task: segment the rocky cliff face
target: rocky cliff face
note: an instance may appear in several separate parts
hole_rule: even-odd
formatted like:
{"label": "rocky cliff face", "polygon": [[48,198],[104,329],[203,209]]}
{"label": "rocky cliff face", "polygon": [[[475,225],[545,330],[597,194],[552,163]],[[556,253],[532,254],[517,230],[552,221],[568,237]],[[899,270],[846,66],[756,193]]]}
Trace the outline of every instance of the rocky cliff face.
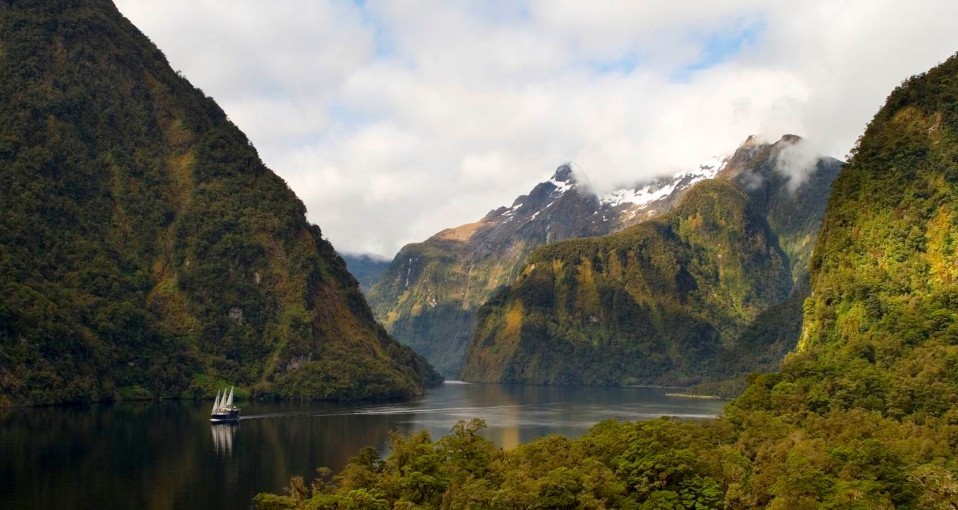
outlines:
{"label": "rocky cliff face", "polygon": [[376,322],[343,262],[315,225],[305,222],[305,208],[283,181],[264,166],[249,141],[214,102],[171,69],[161,52],[105,0],[0,3],[0,253],[0,404],[39,404],[108,398],[212,395],[216,386],[229,382],[252,392],[295,398],[351,398],[411,396],[437,377],[422,358],[395,342]]}
{"label": "rocky cliff face", "polygon": [[[749,140],[730,157],[715,179],[694,185],[675,209],[647,222],[606,237],[568,241],[539,248],[532,253],[520,277],[483,305],[461,377],[467,380],[573,384],[619,384],[628,383],[683,384],[725,378],[777,362],[795,343],[761,325],[798,314],[808,285],[794,285],[804,281],[811,243],[824,209],[829,187],[841,165],[835,159],[811,157],[800,173],[787,173],[802,140],[788,135],[773,145]],[[797,296],[787,300],[794,287]]]}

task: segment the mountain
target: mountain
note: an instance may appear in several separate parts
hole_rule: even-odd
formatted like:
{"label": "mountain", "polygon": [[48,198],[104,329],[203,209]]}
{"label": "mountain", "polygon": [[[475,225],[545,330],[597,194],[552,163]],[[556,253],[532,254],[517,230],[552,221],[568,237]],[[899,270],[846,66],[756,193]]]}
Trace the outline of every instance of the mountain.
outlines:
{"label": "mountain", "polygon": [[570,164],[560,165],[550,179],[534,187],[529,194],[518,197],[510,207],[501,207],[490,212],[478,222],[444,230],[423,242],[405,245],[396,256],[385,273],[367,290],[367,297],[376,316],[395,337],[424,356],[447,377],[457,376],[475,325],[476,310],[498,287],[511,283],[519,274],[528,253],[537,247],[565,239],[604,235],[630,226],[668,210],[692,184],[715,176],[722,162],[715,160],[703,164],[697,169],[667,178],[656,179],[599,196],[578,180]]}
{"label": "mountain", "polygon": [[770,227],[776,234],[783,251],[789,256],[794,282],[798,281],[807,273],[808,263],[827,203],[833,182],[841,169],[841,162],[833,158],[820,156],[802,138],[795,135],[787,134],[771,145],[750,136],[728,159],[716,177],[733,181],[744,189],[752,202],[766,218]]}
{"label": "mountain", "polygon": [[859,408],[871,410],[892,418],[922,420],[939,417],[952,422],[958,400],[958,250],[958,111],[958,54],[927,73],[913,77],[893,91],[854,149],[852,161],[837,178],[810,267],[811,295],[805,303],[804,323],[797,351],[783,367],[782,377],[769,389],[788,390],[805,397],[804,405],[816,410]]}
{"label": "mountain", "polygon": [[259,395],[328,399],[412,396],[438,377],[421,357],[393,340],[375,321],[355,281],[317,226],[306,223],[304,207],[283,180],[264,166],[250,142],[213,101],[171,69],[162,53],[106,0],[60,2],[0,2],[0,223],[0,405],[51,403],[129,397],[211,396],[217,387],[230,382]]}
{"label": "mountain", "polygon": [[[619,231],[671,210],[694,184],[714,177],[739,182],[776,230],[793,270],[793,281],[797,281],[804,272],[832,180],[841,164],[832,158],[821,158],[810,152],[800,138],[788,134],[772,145],[750,137],[730,157],[709,160],[695,169],[598,195],[578,180],[571,164],[560,165],[551,179],[536,186],[529,194],[518,197],[511,206],[495,209],[478,222],[442,231],[424,242],[407,245],[397,255],[386,272],[366,292],[375,315],[396,338],[415,349],[448,377],[456,377],[464,360],[468,343],[475,329],[476,311],[500,287],[512,283],[521,271],[530,252],[540,246],[567,239],[600,236]],[[774,364],[792,345],[784,340],[778,343],[787,349],[776,354]]]}
{"label": "mountain", "polygon": [[[464,380],[567,384],[686,384],[726,378],[776,364],[794,344],[794,325],[808,286],[795,284],[805,279],[807,262],[831,183],[842,165],[834,158],[804,158],[806,176],[801,180],[786,173],[805,145],[799,137],[787,135],[772,145],[750,138],[729,158],[714,179],[695,184],[672,211],[610,236],[567,241],[538,248],[530,254],[521,275],[482,306],[461,376]],[[788,316],[793,329],[771,325]]]}
{"label": "mountain", "polygon": [[342,253],[341,256],[346,264],[348,270],[358,281],[361,289],[368,289],[377,281],[378,281],[388,268],[390,263],[389,259],[383,258],[375,255]]}
{"label": "mountain", "polygon": [[788,263],[763,217],[749,204],[746,194],[729,182],[713,180],[695,185],[673,212],[610,236],[562,242],[539,248],[529,257],[526,268],[517,281],[493,297],[479,311],[477,329],[461,375],[465,380],[559,384],[682,383],[712,369],[717,351],[762,309],[785,299],[792,287]]}
{"label": "mountain", "polygon": [[[451,436],[435,441],[423,434],[394,439],[389,456],[379,462],[374,451],[353,460],[340,476],[318,480],[311,493],[301,479],[292,481],[288,496],[264,494],[256,498],[257,508],[312,508],[317,505],[350,504],[361,494],[367,507],[413,505],[423,508],[498,507],[598,508],[945,509],[958,507],[958,335],[956,253],[950,240],[958,236],[955,208],[958,203],[958,53],[929,72],[911,78],[894,91],[869,126],[834,184],[809,266],[809,290],[798,349],[783,361],[780,372],[753,377],[745,393],[729,404],[720,420],[605,421],[577,439],[550,436],[505,452],[475,434],[482,422],[459,423]],[[403,470],[403,466],[426,466],[421,470]],[[434,482],[423,491],[423,480]]]}
{"label": "mountain", "polygon": [[741,429],[740,451],[756,453],[753,463],[765,473],[751,489],[756,506],[779,507],[946,508],[958,505],[958,476],[955,431],[958,403],[958,250],[952,242],[958,235],[958,53],[928,72],[910,78],[895,89],[869,124],[835,183],[809,267],[810,293],[804,305],[804,320],[797,349],[783,361],[780,372],[755,378],[744,393],[726,410],[726,421]]}

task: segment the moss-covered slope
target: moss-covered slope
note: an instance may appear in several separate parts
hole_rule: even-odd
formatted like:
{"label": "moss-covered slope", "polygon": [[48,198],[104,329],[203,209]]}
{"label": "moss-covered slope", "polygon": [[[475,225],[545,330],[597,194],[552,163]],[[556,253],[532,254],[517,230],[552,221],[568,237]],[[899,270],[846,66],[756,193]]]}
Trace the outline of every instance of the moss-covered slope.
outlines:
{"label": "moss-covered slope", "polygon": [[263,165],[250,143],[212,100],[172,70],[159,50],[106,0],[0,2],[0,319],[0,404],[35,404],[129,396],[170,396],[211,393],[216,385],[228,382],[265,394],[302,398],[398,397],[417,394],[436,375],[413,351],[396,343],[375,323],[355,281],[318,228],[305,222],[305,208],[284,182]]}

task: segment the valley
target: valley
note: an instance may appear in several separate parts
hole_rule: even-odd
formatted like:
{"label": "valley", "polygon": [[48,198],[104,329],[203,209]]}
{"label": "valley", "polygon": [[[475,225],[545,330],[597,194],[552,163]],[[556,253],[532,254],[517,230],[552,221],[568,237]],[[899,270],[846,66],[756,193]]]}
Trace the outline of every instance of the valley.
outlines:
{"label": "valley", "polygon": [[[954,3],[817,5],[662,4],[310,2],[250,3],[0,0],[0,500],[7,508],[503,509],[958,509],[958,54],[928,53],[956,48]],[[529,177],[562,161],[546,178]]]}

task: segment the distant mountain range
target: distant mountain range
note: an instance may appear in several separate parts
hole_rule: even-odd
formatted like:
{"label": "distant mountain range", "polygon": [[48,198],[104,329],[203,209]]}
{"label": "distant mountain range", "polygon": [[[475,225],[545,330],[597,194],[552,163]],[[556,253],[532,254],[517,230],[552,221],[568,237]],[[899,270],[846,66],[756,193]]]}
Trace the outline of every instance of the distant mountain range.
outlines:
{"label": "distant mountain range", "polygon": [[361,254],[341,253],[341,256],[345,262],[349,271],[356,279],[359,283],[361,289],[367,290],[377,281],[381,278],[382,274],[386,272],[390,264],[390,259],[368,254]]}
{"label": "distant mountain range", "polygon": [[[417,350],[449,378],[457,376],[465,355],[466,347],[475,328],[476,311],[498,288],[510,284],[520,275],[529,253],[538,247],[564,240],[608,235],[658,216],[674,208],[688,190],[699,182],[715,178],[741,181],[740,186],[753,188],[751,195],[766,194],[767,207],[775,209],[769,220],[793,225],[788,219],[792,211],[778,210],[791,202],[781,200],[780,192],[788,191],[789,178],[774,168],[777,160],[769,156],[781,148],[801,145],[801,139],[789,135],[776,144],[760,143],[752,137],[729,157],[716,157],[686,172],[641,183],[599,195],[579,181],[571,164],[561,165],[550,179],[534,187],[529,194],[518,197],[511,206],[494,209],[478,222],[444,230],[423,242],[406,245],[396,256],[385,273],[367,290],[367,297],[376,316],[396,338]],[[827,184],[837,170],[837,160],[822,159],[821,167],[835,171],[815,171],[809,178],[815,185],[797,190],[806,199],[816,200],[815,210],[822,208],[828,195]],[[791,233],[795,256],[806,259],[817,223],[804,225]]]}
{"label": "distant mountain range", "polygon": [[571,164],[560,165],[550,179],[535,186],[529,194],[518,197],[510,207],[499,207],[477,222],[443,230],[424,242],[405,245],[396,256],[385,273],[367,289],[366,295],[376,316],[395,337],[424,355],[440,372],[450,378],[457,375],[475,324],[475,312],[489,297],[495,289],[514,281],[530,251],[539,246],[567,239],[603,235],[620,230],[668,210],[688,187],[696,182],[714,177],[721,163],[717,160],[676,176],[649,181],[600,196],[578,181]]}

